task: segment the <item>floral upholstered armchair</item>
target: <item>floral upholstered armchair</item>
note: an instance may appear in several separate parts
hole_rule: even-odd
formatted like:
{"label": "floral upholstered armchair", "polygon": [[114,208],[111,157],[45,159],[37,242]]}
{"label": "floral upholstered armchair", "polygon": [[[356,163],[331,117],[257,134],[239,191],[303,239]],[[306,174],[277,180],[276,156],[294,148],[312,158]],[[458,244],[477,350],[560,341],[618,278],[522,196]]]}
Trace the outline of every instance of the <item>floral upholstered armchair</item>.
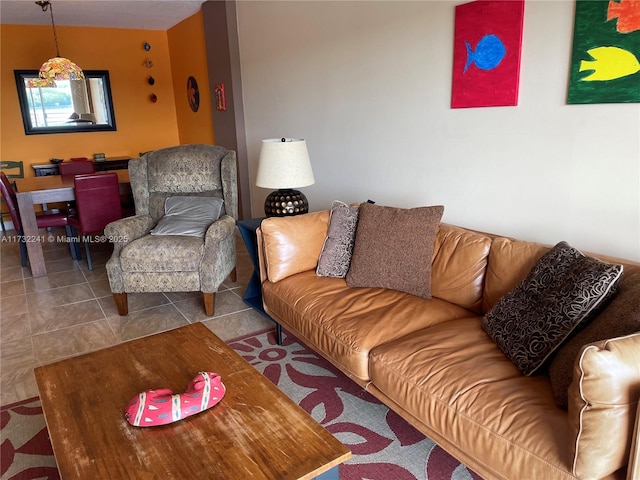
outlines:
{"label": "floral upholstered armchair", "polygon": [[214,314],[215,294],[220,284],[230,275],[232,280],[236,280],[235,226],[238,214],[236,153],[219,146],[194,144],[165,148],[149,152],[129,162],[129,174],[135,205],[135,215],[110,223],[105,229],[105,234],[113,244],[115,250],[106,265],[111,290],[120,315],[128,315],[127,293],[202,291],[206,316]]}

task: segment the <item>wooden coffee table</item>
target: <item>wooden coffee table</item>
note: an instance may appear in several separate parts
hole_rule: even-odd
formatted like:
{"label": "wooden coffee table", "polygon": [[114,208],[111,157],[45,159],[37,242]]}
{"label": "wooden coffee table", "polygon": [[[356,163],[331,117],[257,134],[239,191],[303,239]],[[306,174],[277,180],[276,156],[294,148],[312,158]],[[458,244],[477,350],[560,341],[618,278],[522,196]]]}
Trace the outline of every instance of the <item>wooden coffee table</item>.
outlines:
{"label": "wooden coffee table", "polygon": [[[338,465],[352,456],[349,450],[269,381],[200,322],[188,326],[40,367],[35,369],[37,384],[54,452],[62,479],[245,479],[283,479],[338,478]],[[227,389],[225,397],[213,408],[169,425],[143,428],[131,426],[123,417],[123,409],[136,394],[149,389],[170,388],[176,393],[183,392],[187,384],[200,370],[219,373]]]}

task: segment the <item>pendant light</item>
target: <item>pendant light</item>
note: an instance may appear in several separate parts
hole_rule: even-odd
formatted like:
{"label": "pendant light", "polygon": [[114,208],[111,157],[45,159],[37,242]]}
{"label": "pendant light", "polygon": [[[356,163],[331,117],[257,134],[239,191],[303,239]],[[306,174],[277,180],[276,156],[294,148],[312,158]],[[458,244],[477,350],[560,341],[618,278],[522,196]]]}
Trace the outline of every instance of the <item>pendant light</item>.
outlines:
{"label": "pendant light", "polygon": [[39,73],[39,79],[33,81],[33,86],[50,87],[55,86],[54,80],[82,80],[85,78],[82,69],[68,59],[60,56],[58,42],[53,13],[53,7],[51,2],[47,0],[34,2],[41,7],[43,12],[50,11],[51,19],[56,50],[56,57],[48,59],[40,68]]}

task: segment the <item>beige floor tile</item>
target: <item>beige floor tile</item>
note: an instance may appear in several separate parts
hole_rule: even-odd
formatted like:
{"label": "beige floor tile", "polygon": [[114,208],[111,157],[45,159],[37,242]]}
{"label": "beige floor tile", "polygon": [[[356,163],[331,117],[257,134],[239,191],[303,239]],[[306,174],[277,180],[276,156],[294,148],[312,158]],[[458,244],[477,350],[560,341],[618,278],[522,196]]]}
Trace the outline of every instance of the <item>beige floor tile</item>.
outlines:
{"label": "beige floor tile", "polygon": [[67,304],[71,304],[88,300],[95,298],[93,293],[90,287],[87,283],[83,283],[32,293],[26,295],[29,306],[30,313],[37,313],[43,310],[49,309],[53,307]]}
{"label": "beige floor tile", "polygon": [[23,267],[19,266],[4,268],[4,264],[0,270],[0,282],[5,282],[23,279]]}
{"label": "beige floor tile", "polygon": [[50,273],[46,276],[37,278],[31,278],[25,279],[26,292],[31,293],[39,291],[43,291],[72,285],[85,283],[86,281],[84,276],[80,270],[73,270],[68,272],[56,273]]}
{"label": "beige floor tile", "polygon": [[[248,309],[250,309],[237,294],[232,291],[228,290],[215,293],[215,300],[214,313],[213,318]],[[197,297],[193,297],[183,300],[174,302],[175,305],[191,323],[203,321],[212,318],[205,315],[204,306],[202,295]]]}
{"label": "beige floor tile", "polygon": [[226,341],[255,332],[264,330],[274,328],[275,324],[264,316],[253,309],[249,309],[241,312],[234,313],[221,317],[211,319],[201,322],[206,326],[220,338]]}
{"label": "beige floor tile", "polygon": [[38,396],[38,392],[33,367],[29,366],[12,370],[6,373],[4,368],[0,377],[0,404],[5,405],[18,402],[33,397]]}
{"label": "beige floor tile", "polygon": [[108,318],[109,323],[119,341],[125,341],[158,333],[190,324],[181,313],[177,310],[175,306],[170,304],[131,313],[125,317],[115,316]]}
{"label": "beige floor tile", "polygon": [[55,361],[104,348],[118,343],[117,339],[106,320],[101,320],[41,334],[33,335],[33,344],[36,365],[46,364]]}
{"label": "beige floor tile", "polygon": [[67,272],[72,270],[76,270],[80,268],[77,261],[73,260],[70,256],[67,258],[59,258],[58,260],[54,260],[45,262],[46,268],[48,274],[63,272]]}
{"label": "beige floor tile", "polygon": [[31,331],[30,327],[29,314],[24,312],[23,314],[11,315],[3,315],[0,319],[0,343],[4,343],[20,339],[30,341]]}
{"label": "beige floor tile", "polygon": [[19,295],[25,295],[25,284],[23,279],[17,280],[0,283],[0,298],[2,298]]}
{"label": "beige floor tile", "polygon": [[90,281],[89,284],[96,298],[107,297],[112,298],[112,294],[109,283],[108,278],[104,278],[96,281]]}
{"label": "beige floor tile", "polygon": [[35,335],[89,323],[99,320],[104,320],[106,317],[97,299],[91,299],[89,300],[32,311],[29,316],[31,332]]}
{"label": "beige floor tile", "polygon": [[16,339],[11,341],[0,343],[0,365],[3,374],[17,369],[32,366],[35,359],[33,345],[30,337],[28,340],[22,339]]}
{"label": "beige floor tile", "polygon": [[[139,311],[162,305],[170,304],[169,299],[162,293],[132,293],[127,295],[128,301],[128,308],[129,314]],[[106,297],[99,298],[99,301],[107,318],[118,315],[118,311],[112,296],[110,295]]]}
{"label": "beige floor tile", "polygon": [[0,299],[0,316],[28,313],[28,305],[26,295],[20,295],[16,296],[8,297]]}

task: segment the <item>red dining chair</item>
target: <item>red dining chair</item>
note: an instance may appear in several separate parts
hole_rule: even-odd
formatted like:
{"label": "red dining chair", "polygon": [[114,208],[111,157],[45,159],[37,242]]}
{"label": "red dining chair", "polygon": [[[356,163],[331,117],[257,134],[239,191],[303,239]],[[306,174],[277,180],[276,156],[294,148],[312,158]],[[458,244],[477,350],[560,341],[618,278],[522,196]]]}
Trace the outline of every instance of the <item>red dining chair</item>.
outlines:
{"label": "red dining chair", "polygon": [[[21,265],[26,267],[28,258],[25,239],[23,235],[21,220],[17,206],[17,199],[16,194],[9,180],[4,172],[0,172],[0,191],[4,200],[7,205],[13,226],[19,239],[19,243],[21,256]],[[48,213],[44,212],[36,215],[37,228],[65,227],[67,235],[69,238],[72,232],[68,222],[68,212],[54,213]],[[76,250],[73,245],[69,245],[72,258],[76,259]]]}
{"label": "red dining chair", "polygon": [[70,215],[68,221],[73,231],[73,236],[78,239],[72,243],[76,246],[76,257],[81,260],[81,254],[78,245],[81,239],[84,244],[89,270],[93,270],[89,247],[90,239],[86,238],[87,235],[102,233],[106,225],[114,221],[122,218],[118,177],[116,173],[96,173],[98,174],[79,175],[74,178],[75,199],[77,208],[76,212]]}
{"label": "red dining chair", "polygon": [[81,160],[77,161],[73,161],[68,163],[61,163],[58,165],[60,176],[68,176],[84,174],[90,174],[95,173],[95,166],[94,162],[86,160]]}

